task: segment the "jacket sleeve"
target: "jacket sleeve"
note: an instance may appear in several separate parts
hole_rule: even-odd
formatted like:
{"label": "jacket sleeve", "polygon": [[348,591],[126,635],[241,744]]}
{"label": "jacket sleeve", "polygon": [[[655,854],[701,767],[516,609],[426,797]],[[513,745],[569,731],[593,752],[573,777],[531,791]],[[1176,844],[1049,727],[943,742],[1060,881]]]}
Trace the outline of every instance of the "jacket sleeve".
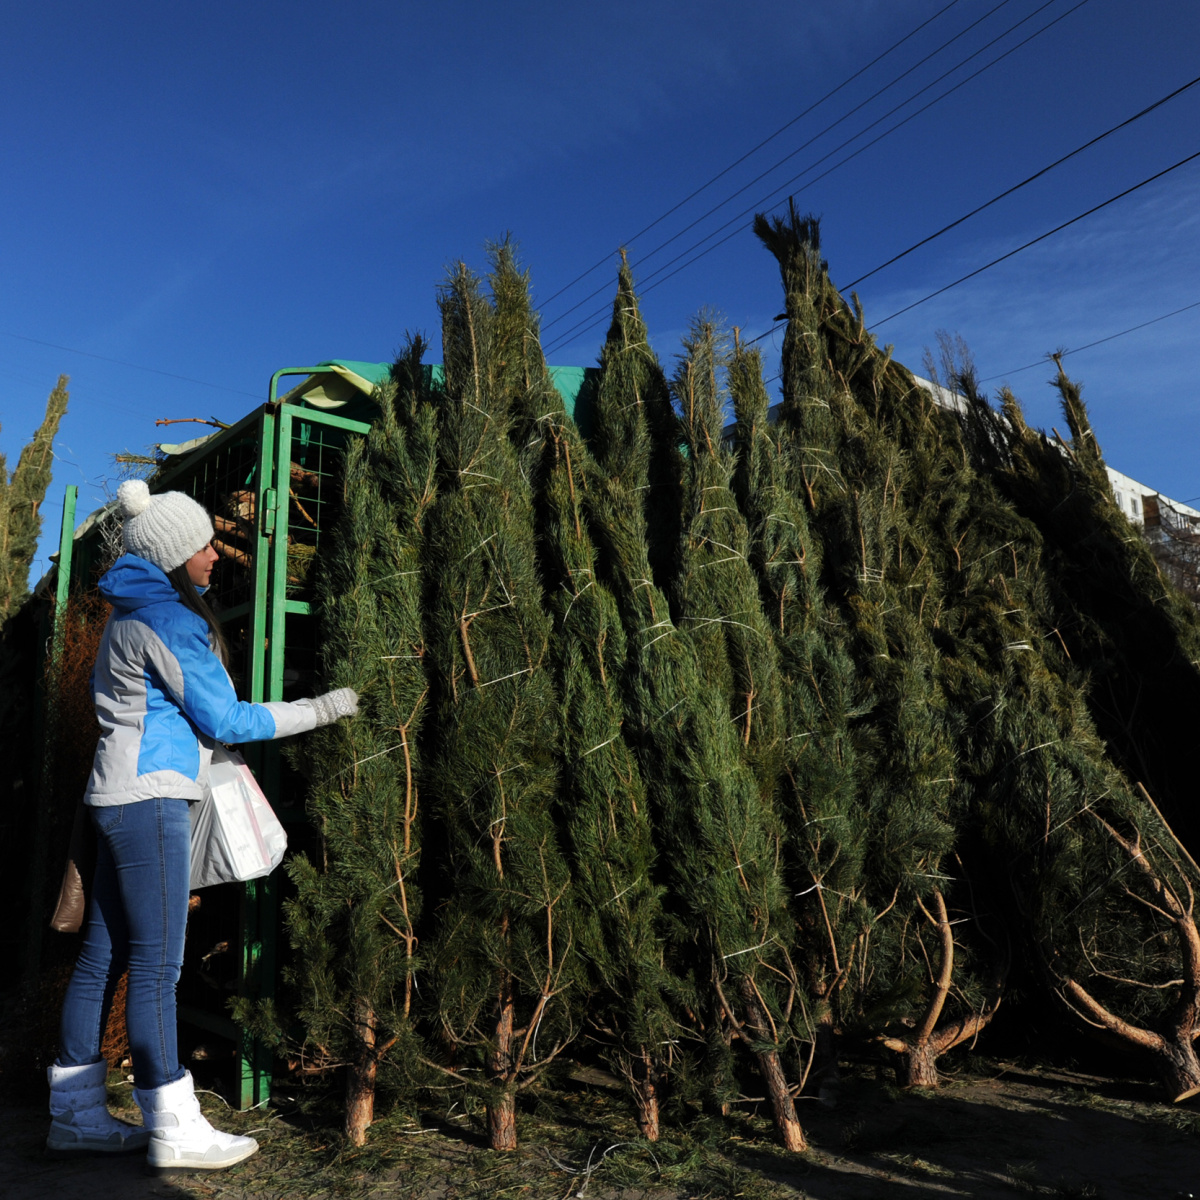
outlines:
{"label": "jacket sleeve", "polygon": [[238,743],[273,739],[307,731],[316,726],[317,715],[314,707],[302,701],[254,703],[239,701],[227,671],[211,648],[203,623],[197,617],[194,625],[181,623],[173,630],[170,645],[151,629],[146,660],[159,676],[166,690],[201,733],[218,741]]}

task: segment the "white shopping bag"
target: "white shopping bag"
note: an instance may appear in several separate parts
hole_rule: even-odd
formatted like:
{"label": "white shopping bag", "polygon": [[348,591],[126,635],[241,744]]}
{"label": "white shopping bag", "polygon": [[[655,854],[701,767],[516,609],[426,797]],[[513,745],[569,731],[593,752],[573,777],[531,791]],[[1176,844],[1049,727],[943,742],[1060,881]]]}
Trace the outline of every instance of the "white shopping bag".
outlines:
{"label": "white shopping bag", "polygon": [[219,883],[250,880],[269,874],[281,861],[287,845],[286,834],[244,759],[236,752],[218,745],[213,752],[206,793],[201,800],[190,805],[191,831],[190,889],[194,890]]}

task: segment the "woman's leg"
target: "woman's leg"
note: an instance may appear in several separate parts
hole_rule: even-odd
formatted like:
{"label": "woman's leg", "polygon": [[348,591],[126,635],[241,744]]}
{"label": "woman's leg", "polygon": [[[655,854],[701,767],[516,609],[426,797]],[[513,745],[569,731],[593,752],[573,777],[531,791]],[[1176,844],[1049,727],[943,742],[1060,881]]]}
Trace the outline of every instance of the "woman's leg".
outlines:
{"label": "woman's leg", "polygon": [[137,1087],[154,1088],[181,1078],[184,1072],[178,1061],[175,990],[182,964],[189,888],[190,825],[186,800],[154,799],[95,809],[92,816],[99,836],[97,868],[85,942],[63,1006],[61,1065],[98,1062],[104,1025],[116,982],[128,965],[126,1019]]}
{"label": "woman's leg", "polygon": [[176,1012],[176,988],[183,960],[189,889],[190,825],[186,800],[166,798],[135,802],[102,812],[118,812],[120,817],[98,818],[103,836],[111,847],[127,930],[128,979],[126,1017],[136,1087],[150,1090],[181,1079],[185,1073],[178,1060]]}
{"label": "woman's leg", "polygon": [[182,962],[190,876],[190,822],[185,801],[159,800],[125,807],[139,810],[130,823],[129,841],[133,848],[124,860],[117,850],[118,876],[129,926],[129,975],[127,1017],[135,1074],[134,1096],[150,1134],[146,1161],[153,1172],[225,1169],[257,1151],[255,1139],[214,1130],[200,1110],[190,1074],[177,1063],[175,987]]}
{"label": "woman's leg", "polygon": [[64,998],[61,1020],[59,1065],[78,1066],[100,1062],[101,1042],[116,986],[127,965],[128,941],[124,911],[117,880],[117,870],[106,838],[100,837],[83,944]]}

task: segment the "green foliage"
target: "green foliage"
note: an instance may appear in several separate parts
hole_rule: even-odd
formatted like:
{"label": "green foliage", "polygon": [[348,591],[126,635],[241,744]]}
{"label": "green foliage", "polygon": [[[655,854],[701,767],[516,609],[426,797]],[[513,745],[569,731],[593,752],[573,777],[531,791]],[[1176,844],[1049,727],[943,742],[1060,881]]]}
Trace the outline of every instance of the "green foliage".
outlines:
{"label": "green foliage", "polygon": [[370,1066],[384,1060],[412,1075],[419,1046],[413,1030],[415,990],[423,962],[420,952],[421,891],[417,881],[424,821],[421,809],[419,739],[428,703],[421,611],[424,528],[435,497],[436,426],[430,398],[421,391],[423,342],[414,338],[378,397],[382,416],[366,438],[349,443],[344,463],[341,515],[322,560],[314,603],[322,631],[320,657],[322,681],[327,688],[355,687],[363,707],[355,719],[318,730],[304,743],[303,758],[313,781],[307,806],[321,842],[315,858],[297,854],[288,865],[297,894],[285,905],[290,938],[297,953],[291,973],[307,1035],[305,1054],[316,1065],[331,1061]]}
{"label": "green foliage", "polygon": [[436,718],[430,741],[430,793],[453,887],[440,912],[435,947],[438,1020],[450,1045],[482,1054],[491,1106],[510,1104],[513,1087],[555,1056],[575,1034],[570,998],[578,972],[570,875],[553,814],[558,792],[559,709],[550,656],[551,619],[544,609],[535,555],[531,494],[507,435],[512,414],[499,352],[510,345],[475,277],[460,264],[440,292],[446,389],[438,399],[438,498],[430,515],[425,561],[427,663]]}
{"label": "green foliage", "polygon": [[[364,715],[314,738],[308,760],[323,857],[293,864],[298,897],[289,910],[311,1053],[388,1065],[402,1080],[421,1063],[486,1107],[493,1145],[513,1145],[514,1098],[583,1030],[631,1086],[643,1135],[654,1136],[660,1106],[676,1120],[699,1098],[724,1110],[760,1076],[788,1147],[802,1145],[793,1100],[814,1067],[823,1085],[836,1075],[836,1035],[874,1039],[901,1056],[913,1085],[935,1085],[937,1056],[982,1032],[1001,1001],[1013,947],[1024,948],[1059,997],[1084,1019],[1156,1053],[1172,1087],[1200,1074],[1191,1043],[1200,1022],[1200,945],[1190,907],[1200,876],[1183,846],[1196,843],[1184,714],[1200,696],[1200,618],[1168,585],[1117,509],[1077,385],[1058,375],[1071,445],[1030,430],[1010,393],[996,411],[979,392],[962,347],[945,341],[957,409],[944,407],[869,334],[861,307],[830,285],[815,220],[791,210],[755,228],[780,265],[788,327],[783,343],[782,404],[772,412],[760,357],[704,314],[694,322],[669,382],[650,347],[627,262],[622,263],[586,441],[566,415],[544,360],[527,279],[508,240],[491,247],[488,289],[460,264],[441,290],[445,386],[423,391],[419,344],[397,366],[379,427],[347,456],[344,515],[319,592],[326,680],[361,692]],[[1160,794],[1162,814],[1134,783]]]}
{"label": "green foliage", "polygon": [[688,787],[673,797],[669,827],[688,832],[677,847],[677,869],[692,882],[690,916],[709,925],[714,978],[749,979],[762,991],[768,974],[786,981],[771,1014],[785,1023],[791,974],[792,931],[779,864],[781,831],[773,803],[782,747],[779,684],[774,648],[759,600],[757,581],[749,565],[747,530],[729,486],[734,458],[722,445],[724,344],[711,320],[701,319],[694,325],[672,385],[687,454],[683,482],[683,532],[673,606],[680,638],[693,648],[701,690],[686,697],[688,737],[672,748]]}
{"label": "green foliage", "polygon": [[495,254],[491,283],[498,333],[513,352],[496,354],[508,364],[513,439],[533,482],[541,572],[553,621],[551,657],[561,703],[559,822],[568,851],[576,906],[577,949],[586,971],[588,1020],[612,1067],[630,1082],[644,1133],[657,1137],[657,1092],[667,1074],[676,1025],[666,1002],[670,984],[661,938],[661,887],[655,883],[655,854],[645,790],[636,761],[622,736],[621,672],[625,661],[625,635],[612,592],[596,577],[596,556],[584,510],[585,492],[599,482],[594,460],[565,411],[540,355],[526,278],[518,272],[507,244]]}
{"label": "green foliage", "polygon": [[[1025,514],[1003,544],[1014,568],[992,653],[978,663],[980,703],[989,700],[974,739],[974,767],[979,777],[978,828],[1003,855],[1002,867],[1012,878],[1021,922],[1059,996],[1090,1025],[1098,1025],[1154,1053],[1168,1087],[1200,1083],[1200,1069],[1190,1048],[1197,1022],[1197,939],[1190,905],[1200,874],[1148,796],[1134,788],[1123,766],[1132,759],[1169,780],[1186,758],[1158,729],[1159,698],[1130,705],[1131,677],[1139,689],[1173,677],[1185,697],[1196,670],[1183,660],[1200,627],[1196,615],[1163,581],[1145,547],[1130,532],[1115,503],[1078,388],[1060,373],[1058,385],[1074,440],[1071,447],[1057,446],[1026,426],[1014,396],[1004,394],[1002,419],[986,405],[968,368],[955,377],[968,403],[967,439],[975,460],[990,468],[990,478]],[[1177,792],[1166,793],[1185,841],[1192,830]],[[1110,739],[1104,734],[1118,716],[1120,727]]]}
{"label": "green foliage", "polygon": [[[659,372],[649,353],[626,265],[602,361],[595,443],[603,479],[594,490],[593,519],[601,546],[601,574],[611,581],[626,632],[626,725],[645,779],[672,908],[672,954],[680,975],[690,971],[696,1006],[705,1012],[710,1069],[717,1098],[722,1101],[733,1083],[727,1048],[736,1034],[758,1058],[782,1129],[798,1128],[777,1059],[794,1041],[796,983],[789,956],[793,931],[779,868],[779,828],[771,802],[772,787],[760,785],[738,729],[750,738],[755,688],[762,688],[766,735],[755,744],[764,763],[778,748],[778,696],[753,578],[745,562],[745,530],[727,486],[732,463],[719,449],[721,401],[716,382],[720,351],[710,325],[699,328],[675,383],[685,402],[683,422],[667,411],[668,399],[657,391]],[[654,582],[643,505],[646,494],[667,531],[679,523],[678,546],[660,543],[659,574],[674,581],[676,616]],[[737,636],[726,649],[725,621],[749,630],[754,646]],[[739,557],[742,571],[718,568]],[[686,461],[678,446],[681,432],[690,453]]]}
{"label": "green foliage", "polygon": [[1114,762],[1130,781],[1143,781],[1178,834],[1193,848],[1200,844],[1200,816],[1190,798],[1194,770],[1188,716],[1200,702],[1200,614],[1185,597],[1165,581],[1147,544],[1117,506],[1079,385],[1067,378],[1060,366],[1055,382],[1071,437],[1070,445],[1049,439],[1025,425],[1017,399],[1008,392],[1001,394],[1005,424],[992,434],[1001,445],[996,455],[996,480],[1001,491],[1036,528],[1045,546],[1045,614],[1087,693],[1089,713]]}
{"label": "green foliage", "polygon": [[[822,543],[811,534],[808,512],[795,483],[796,464],[787,423],[771,424],[760,355],[737,344],[729,370],[729,384],[737,421],[734,490],[748,529],[749,559],[757,578],[764,616],[777,657],[782,702],[777,806],[787,834],[784,861],[798,933],[795,955],[812,1004],[811,1017],[823,1044],[840,1020],[836,1009],[849,980],[860,939],[870,920],[863,898],[866,834],[857,806],[859,757],[853,721],[862,715],[858,671],[847,650],[845,625],[820,583]],[[831,1072],[832,1047],[821,1044],[821,1072]]]}
{"label": "green foliage", "polygon": [[53,462],[53,441],[68,405],[67,376],[61,374],[48,399],[44,418],[31,440],[21,451],[16,468],[9,476],[3,455],[0,455],[0,625],[20,606],[28,591],[28,571],[35,553],[42,526],[40,507],[50,482]]}

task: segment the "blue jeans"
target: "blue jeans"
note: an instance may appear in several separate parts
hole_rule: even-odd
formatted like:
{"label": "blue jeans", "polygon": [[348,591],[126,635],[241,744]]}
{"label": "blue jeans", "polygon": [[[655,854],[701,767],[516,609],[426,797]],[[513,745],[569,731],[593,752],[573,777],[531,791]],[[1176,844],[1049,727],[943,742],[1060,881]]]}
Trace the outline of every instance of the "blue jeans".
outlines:
{"label": "blue jeans", "polygon": [[96,869],[83,945],[63,1003],[59,1063],[66,1066],[100,1061],[101,1042],[117,981],[128,967],[126,1020],[136,1088],[155,1089],[183,1077],[184,1071],[178,1060],[176,1017],[176,988],[182,965],[189,893],[190,825],[187,800],[163,797],[90,810],[98,838]]}

